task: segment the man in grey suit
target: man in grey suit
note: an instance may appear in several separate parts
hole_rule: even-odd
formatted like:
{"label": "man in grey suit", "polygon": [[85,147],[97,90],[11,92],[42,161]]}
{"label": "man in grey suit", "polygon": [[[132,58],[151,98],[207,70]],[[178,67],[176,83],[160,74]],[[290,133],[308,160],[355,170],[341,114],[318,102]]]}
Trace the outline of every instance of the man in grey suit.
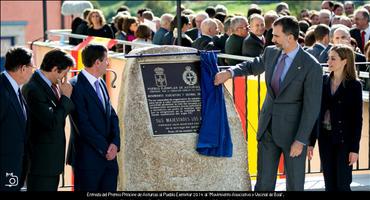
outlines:
{"label": "man in grey suit", "polygon": [[267,47],[261,57],[257,57],[252,61],[246,61],[231,68],[225,71],[219,72],[215,77],[214,84],[218,85],[235,76],[250,75],[257,75],[265,72],[265,79],[267,92],[260,116],[257,136],[258,144],[258,171],[255,191],[271,191],[275,189],[278,165],[281,152],[284,156],[285,172],[287,176],[287,183],[286,187],[288,191],[304,191],[305,167],[305,160],[308,142],[311,131],[319,113],[320,108],[322,84],[322,68],[313,57],[303,50],[297,42],[299,34],[299,29],[298,22],[294,17],[288,16],[284,16],[277,19],[273,25],[273,42],[277,45]]}

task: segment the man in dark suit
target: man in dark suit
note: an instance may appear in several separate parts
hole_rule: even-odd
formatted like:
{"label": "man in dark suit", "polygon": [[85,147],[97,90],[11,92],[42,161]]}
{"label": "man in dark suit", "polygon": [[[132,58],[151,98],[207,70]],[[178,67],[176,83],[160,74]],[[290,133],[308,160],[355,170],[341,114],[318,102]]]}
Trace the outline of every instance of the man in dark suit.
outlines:
{"label": "man in dark suit", "polygon": [[[249,26],[248,22],[246,18],[242,16],[236,16],[231,19],[231,25],[232,33],[230,37],[226,40],[225,49],[225,53],[228,54],[236,55],[241,56],[242,54],[242,50],[243,40],[247,37],[249,28],[247,27]],[[226,59],[226,63],[229,65],[235,65],[240,62],[240,61],[232,59]]]}
{"label": "man in dark suit", "polygon": [[358,45],[358,46],[363,54],[365,53],[364,51],[364,47],[366,43],[366,42],[370,40],[370,17],[369,13],[365,8],[361,8],[361,9],[355,11],[354,17],[356,26],[356,28],[351,29],[350,32],[351,37],[355,39]]}
{"label": "man in dark suit", "polygon": [[72,115],[72,143],[70,151],[70,162],[73,168],[75,177],[75,191],[116,191],[118,171],[118,165],[116,157],[120,147],[120,134],[117,115],[110,103],[109,95],[105,83],[100,77],[104,75],[109,64],[107,55],[108,51],[104,46],[92,44],[84,48],[82,52],[82,60],[85,67],[78,75],[71,80],[73,87],[72,100],[77,106]]}
{"label": "man in dark suit", "polygon": [[161,16],[160,23],[161,26],[157,32],[155,32],[153,39],[153,44],[162,45],[164,45],[164,35],[168,32],[170,31],[171,26],[171,22],[173,19],[174,18],[173,15],[166,13]]}
{"label": "man in dark suit", "polygon": [[30,169],[27,178],[27,191],[57,191],[59,180],[59,175],[63,172],[65,164],[65,147],[66,143],[65,134],[65,120],[68,114],[75,108],[70,98],[72,91],[72,86],[66,81],[66,76],[71,67],[75,65],[74,59],[67,53],[58,49],[54,49],[45,54],[40,69],[35,72],[28,83],[23,86],[22,90],[28,105],[30,113],[29,117],[30,125],[30,150],[29,154],[30,162]]}
{"label": "man in dark suit", "polygon": [[249,36],[246,37],[243,42],[242,51],[242,55],[244,56],[251,57],[255,57],[260,55],[263,53],[265,42],[264,34],[265,30],[265,24],[264,19],[261,15],[257,14],[252,14],[250,17],[250,27]]}
{"label": "man in dark suit", "polygon": [[203,12],[196,14],[195,21],[196,27],[193,28],[185,32],[185,34],[189,36],[193,41],[195,40],[201,36],[201,25],[202,21],[208,18],[209,18],[207,13]]}
{"label": "man in dark suit", "polygon": [[[351,46],[350,41],[351,41],[351,37],[350,34],[346,28],[339,27],[334,31],[332,40],[334,45],[339,44],[345,44],[349,46]],[[326,63],[328,60],[328,53],[332,45],[329,45],[324,51],[320,53],[319,60],[320,63]],[[366,62],[366,59],[364,55],[356,52],[354,50],[355,56],[355,62]],[[356,65],[356,69],[362,71],[366,71],[367,67],[366,65]]]}
{"label": "man in dark suit", "polygon": [[202,33],[201,37],[197,39],[192,43],[192,47],[197,49],[200,50],[217,50],[218,48],[214,45],[213,38],[215,36],[218,34],[218,29],[217,24],[213,19],[209,18],[204,20],[201,25],[201,29]]}
{"label": "man in dark suit", "polygon": [[27,164],[25,154],[26,154],[27,132],[27,122],[28,118],[27,113],[27,108],[22,94],[20,90],[20,86],[27,82],[31,76],[33,67],[32,51],[21,47],[16,47],[8,50],[5,57],[5,71],[0,74],[0,191],[18,191],[23,185],[25,178]]}
{"label": "man in dark suit", "polygon": [[306,51],[312,55],[318,60],[321,52],[324,51],[329,44],[329,35],[330,29],[327,25],[323,24],[318,24],[314,30],[314,34],[315,38],[316,41],[314,45],[306,50]]}
{"label": "man in dark suit", "polygon": [[287,177],[287,191],[303,191],[305,178],[305,160],[307,147],[312,129],[319,113],[321,99],[322,77],[322,68],[313,57],[303,50],[297,42],[299,35],[299,27],[297,19],[288,15],[277,19],[273,25],[273,41],[277,46],[267,47],[261,57],[258,57],[251,61],[247,61],[232,67],[228,70],[220,72],[215,76],[215,85],[218,85],[235,76],[250,75],[257,75],[265,72],[265,79],[267,90],[266,97],[259,118],[259,122],[257,135],[258,145],[258,168],[257,180],[255,188],[256,191],[271,191],[275,189],[278,165],[281,153],[283,154],[285,170]]}
{"label": "man in dark suit", "polygon": [[[352,45],[350,44],[351,38],[349,31],[345,28],[339,27],[334,31],[332,40],[334,45],[339,44],[343,44],[347,45],[351,47]],[[329,45],[329,47],[323,51],[320,55],[319,60],[320,63],[326,63],[328,60],[328,54],[331,47],[331,45]],[[355,57],[355,63],[360,62],[366,62],[366,59],[364,55],[354,51]],[[368,91],[369,87],[369,79],[362,79],[361,77],[361,81],[363,84],[363,89]],[[356,69],[357,70],[362,71],[366,71],[367,69],[367,65],[360,64],[362,65],[355,65]]]}

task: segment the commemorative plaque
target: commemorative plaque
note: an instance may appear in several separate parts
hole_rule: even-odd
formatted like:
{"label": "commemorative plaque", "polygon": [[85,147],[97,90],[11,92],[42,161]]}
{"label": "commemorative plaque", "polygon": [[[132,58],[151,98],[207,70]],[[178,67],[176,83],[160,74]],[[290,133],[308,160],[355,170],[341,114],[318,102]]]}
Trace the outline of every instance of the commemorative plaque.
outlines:
{"label": "commemorative plaque", "polygon": [[199,82],[200,82],[199,70],[200,62],[181,63],[172,63],[140,64],[141,68],[149,111],[152,127],[152,131],[154,136],[173,134],[197,133],[199,131],[201,116],[201,94]]}

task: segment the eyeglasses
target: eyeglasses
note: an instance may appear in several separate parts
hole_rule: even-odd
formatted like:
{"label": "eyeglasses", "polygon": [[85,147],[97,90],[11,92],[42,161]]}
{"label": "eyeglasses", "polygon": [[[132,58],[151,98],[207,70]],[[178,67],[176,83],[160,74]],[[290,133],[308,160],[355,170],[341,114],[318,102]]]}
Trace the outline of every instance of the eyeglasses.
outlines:
{"label": "eyeglasses", "polygon": [[237,27],[237,29],[241,29],[248,30],[249,28],[249,26],[240,26],[242,27]]}

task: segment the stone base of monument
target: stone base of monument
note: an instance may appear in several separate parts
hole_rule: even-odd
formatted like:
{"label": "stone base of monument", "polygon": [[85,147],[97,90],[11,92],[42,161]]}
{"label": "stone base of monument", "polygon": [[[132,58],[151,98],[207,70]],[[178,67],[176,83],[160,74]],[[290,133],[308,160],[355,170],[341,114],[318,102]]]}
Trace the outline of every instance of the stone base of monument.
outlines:
{"label": "stone base of monument", "polygon": [[[140,64],[145,63],[182,63],[195,61],[199,61],[199,57],[195,55],[180,55],[176,56],[129,58],[124,69],[123,75],[122,86],[120,91],[118,107],[118,115],[120,120],[121,138],[121,147],[118,155],[119,165],[119,173],[118,190],[123,191],[237,191],[251,191],[250,177],[248,172],[247,151],[247,144],[243,134],[240,120],[234,106],[231,95],[225,91],[225,99],[228,118],[233,146],[233,156],[229,158],[223,157],[211,157],[198,154],[196,150],[196,146],[198,135],[197,133],[168,134],[157,136],[153,133],[151,114],[148,107],[148,103],[142,74]],[[153,54],[183,52],[195,52],[195,49],[175,46],[163,46],[161,47],[150,47],[134,50],[129,54]],[[167,77],[172,74],[166,74]]]}

